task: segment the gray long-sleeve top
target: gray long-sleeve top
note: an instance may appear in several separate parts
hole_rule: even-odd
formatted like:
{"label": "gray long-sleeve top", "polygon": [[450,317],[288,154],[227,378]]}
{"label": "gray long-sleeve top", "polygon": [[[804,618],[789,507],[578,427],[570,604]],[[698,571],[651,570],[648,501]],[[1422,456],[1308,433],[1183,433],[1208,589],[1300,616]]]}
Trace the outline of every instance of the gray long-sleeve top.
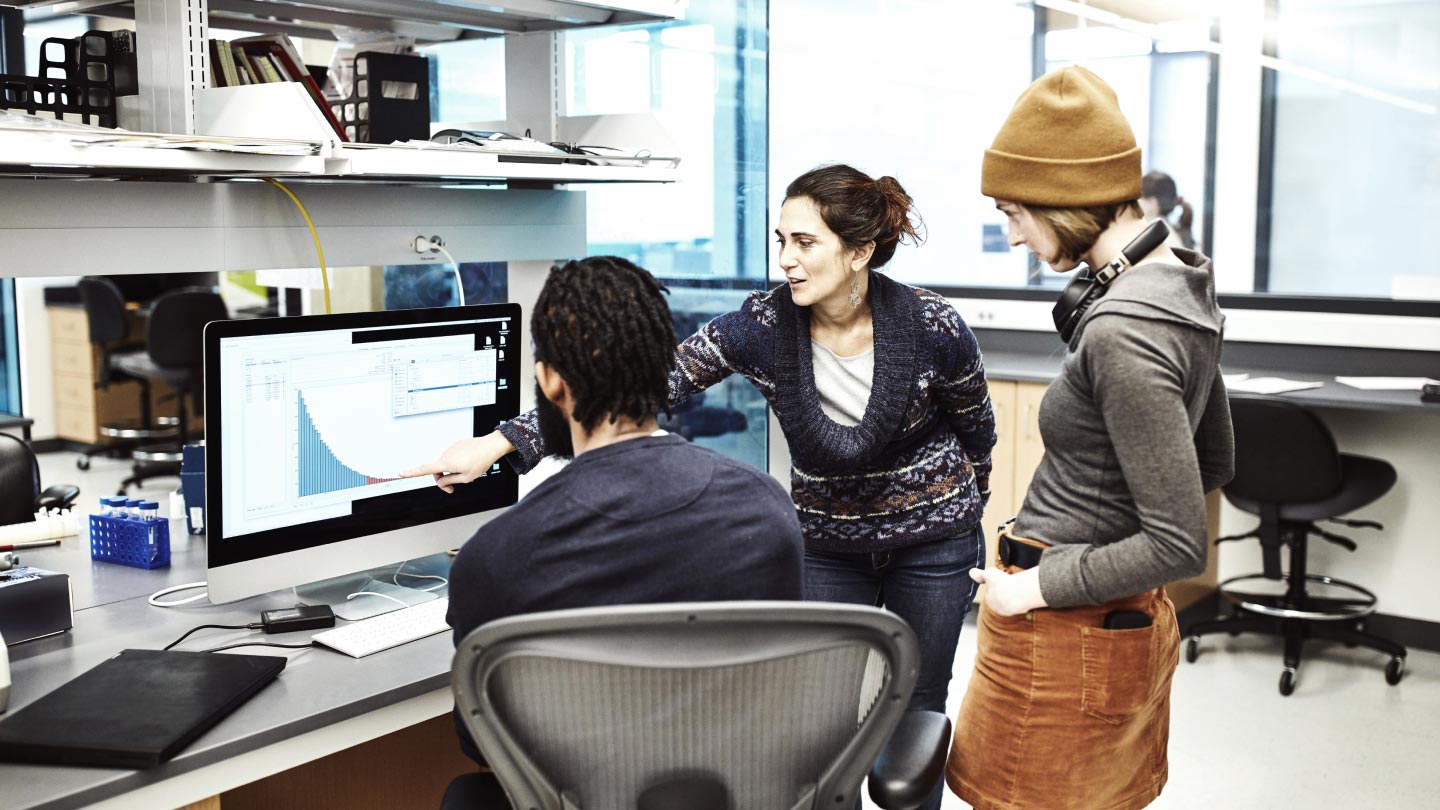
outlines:
{"label": "gray long-sleeve top", "polygon": [[1038,570],[1042,594],[1051,607],[1106,603],[1204,572],[1208,546],[1204,494],[1228,482],[1233,474],[1234,446],[1227,396],[1218,368],[1224,323],[1216,301],[1210,261],[1196,252],[1175,250],[1185,264],[1143,264],[1122,274],[1083,320],[1059,375],[1042,400],[1038,422],[1046,450],[1012,528],[1016,535],[1049,543]]}

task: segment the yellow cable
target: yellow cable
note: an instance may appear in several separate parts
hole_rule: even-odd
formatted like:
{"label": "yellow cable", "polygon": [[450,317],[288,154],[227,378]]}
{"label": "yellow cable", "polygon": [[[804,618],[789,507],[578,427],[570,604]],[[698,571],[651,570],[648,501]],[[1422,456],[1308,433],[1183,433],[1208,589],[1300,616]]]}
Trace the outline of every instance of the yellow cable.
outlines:
{"label": "yellow cable", "polygon": [[324,297],[325,314],[331,314],[331,304],[330,289],[323,251],[316,229],[304,205],[293,192],[280,182],[272,178],[261,178],[278,188],[288,196],[298,208],[306,223],[312,236],[317,254],[321,273]]}

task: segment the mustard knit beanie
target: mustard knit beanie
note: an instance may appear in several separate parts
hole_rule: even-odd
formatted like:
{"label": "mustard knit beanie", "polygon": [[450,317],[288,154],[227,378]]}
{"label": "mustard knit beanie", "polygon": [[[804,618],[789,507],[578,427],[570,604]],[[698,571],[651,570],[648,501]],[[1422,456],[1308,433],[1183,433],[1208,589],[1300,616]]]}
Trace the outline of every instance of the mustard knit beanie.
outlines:
{"label": "mustard knit beanie", "polygon": [[1141,153],[1129,124],[1120,111],[1116,94],[1108,84],[1086,68],[1073,66],[1049,73],[1034,82],[1023,92],[983,158],[981,193],[993,198],[1050,207],[1076,207],[1102,205],[1139,199],[1142,188]]}

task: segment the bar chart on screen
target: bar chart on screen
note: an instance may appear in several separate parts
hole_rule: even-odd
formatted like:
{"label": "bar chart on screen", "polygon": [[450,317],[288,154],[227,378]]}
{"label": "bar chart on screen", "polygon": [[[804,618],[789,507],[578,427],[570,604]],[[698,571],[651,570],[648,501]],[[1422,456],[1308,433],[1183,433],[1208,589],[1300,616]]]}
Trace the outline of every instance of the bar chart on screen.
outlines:
{"label": "bar chart on screen", "polygon": [[398,481],[399,471],[439,456],[458,437],[470,436],[473,431],[473,410],[468,407],[395,415],[392,410],[391,378],[386,372],[339,383],[296,388],[291,453],[293,461],[295,495],[301,499]]}

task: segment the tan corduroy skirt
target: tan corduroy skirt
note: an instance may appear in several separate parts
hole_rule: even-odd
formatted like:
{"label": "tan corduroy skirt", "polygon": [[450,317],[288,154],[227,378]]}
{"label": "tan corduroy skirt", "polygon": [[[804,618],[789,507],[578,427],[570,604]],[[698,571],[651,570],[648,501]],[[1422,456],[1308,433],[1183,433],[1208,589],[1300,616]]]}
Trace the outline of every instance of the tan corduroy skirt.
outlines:
{"label": "tan corduroy skirt", "polygon": [[[978,810],[1122,810],[1145,807],[1159,795],[1168,777],[1167,753],[1171,680],[1178,661],[1179,639],[1173,606],[1162,588],[1100,606],[1041,610],[1006,618],[981,607],[975,668],[958,716],[946,774],[949,788]],[[1154,618],[1152,626],[1139,629],[1103,629],[1104,615],[1113,610],[1141,610]]]}

